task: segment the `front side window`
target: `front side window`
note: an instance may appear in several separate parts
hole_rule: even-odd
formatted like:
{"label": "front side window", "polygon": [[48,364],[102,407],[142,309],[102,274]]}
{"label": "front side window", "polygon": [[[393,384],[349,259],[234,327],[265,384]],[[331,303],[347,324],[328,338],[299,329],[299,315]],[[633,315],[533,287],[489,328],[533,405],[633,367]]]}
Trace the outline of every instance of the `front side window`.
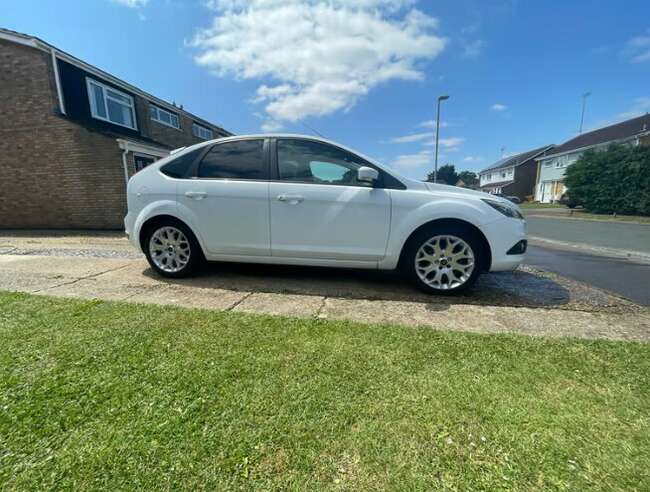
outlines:
{"label": "front side window", "polygon": [[153,105],[150,105],[150,113],[151,119],[160,123],[164,125],[172,127],[178,129],[180,129],[179,119],[177,114],[171,112]]}
{"label": "front side window", "polygon": [[368,165],[365,161],[351,153],[330,145],[313,141],[286,139],[277,140],[278,172],[281,180],[307,183],[371,187],[369,182],[358,181],[357,172],[360,167]]}
{"label": "front side window", "polygon": [[132,129],[136,129],[135,108],[134,101],[132,97],[115,89],[105,85],[95,80],[87,78],[87,84],[91,113],[94,118],[106,121]]}
{"label": "front side window", "polygon": [[194,136],[200,138],[204,140],[209,140],[213,139],[213,132],[209,129],[202,126],[196,123],[193,123],[192,128],[192,132]]}
{"label": "front side window", "polygon": [[268,175],[265,163],[262,138],[255,140],[245,140],[221,143],[214,146],[203,158],[199,166],[198,173],[198,178],[236,179],[255,180],[268,180]]}

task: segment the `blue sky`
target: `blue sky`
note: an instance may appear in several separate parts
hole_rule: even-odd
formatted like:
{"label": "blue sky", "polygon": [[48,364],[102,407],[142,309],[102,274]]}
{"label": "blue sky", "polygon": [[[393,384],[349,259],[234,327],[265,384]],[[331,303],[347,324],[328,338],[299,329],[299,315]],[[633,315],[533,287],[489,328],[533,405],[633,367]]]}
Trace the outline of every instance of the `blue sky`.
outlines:
{"label": "blue sky", "polygon": [[590,90],[585,119],[586,130],[650,111],[650,3],[646,0],[606,1],[426,0],[304,0],[107,0],[61,1],[4,0],[0,26],[34,35],[127,81],[237,133],[256,133],[266,129],[310,134],[308,127],[398,169],[403,174],[422,179],[432,167],[435,100],[440,93],[452,96],[443,105],[441,132],[440,164],[453,163],[459,169],[479,170],[506,154],[563,141],[576,134],[580,120],[581,94]]}

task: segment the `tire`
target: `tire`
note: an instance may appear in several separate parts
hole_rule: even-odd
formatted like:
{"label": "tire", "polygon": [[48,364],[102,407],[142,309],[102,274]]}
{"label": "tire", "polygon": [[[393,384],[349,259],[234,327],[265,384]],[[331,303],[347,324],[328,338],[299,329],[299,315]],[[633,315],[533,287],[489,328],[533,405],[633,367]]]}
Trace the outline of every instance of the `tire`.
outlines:
{"label": "tire", "polygon": [[[438,226],[432,226],[423,229],[410,238],[404,250],[401,266],[406,275],[416,287],[429,294],[452,295],[463,292],[469,288],[475,283],[483,268],[486,256],[483,243],[471,229],[461,224],[449,224]],[[450,252],[456,255],[450,258]]]}
{"label": "tire", "polygon": [[[148,225],[142,235],[142,248],[151,267],[162,276],[170,278],[181,278],[191,276],[205,260],[200,246],[191,230],[181,221],[170,219],[163,219]],[[160,247],[157,255],[154,247],[157,243]]]}

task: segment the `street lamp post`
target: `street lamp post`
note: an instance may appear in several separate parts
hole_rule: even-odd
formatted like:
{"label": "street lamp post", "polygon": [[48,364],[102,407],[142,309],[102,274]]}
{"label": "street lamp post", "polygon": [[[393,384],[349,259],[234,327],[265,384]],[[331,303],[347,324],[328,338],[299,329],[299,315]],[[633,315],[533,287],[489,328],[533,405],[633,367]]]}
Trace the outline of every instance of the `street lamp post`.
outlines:
{"label": "street lamp post", "polygon": [[584,115],[585,114],[586,98],[591,95],[591,92],[585,92],[582,97],[583,99],[581,117],[579,132],[579,134],[581,134],[583,129]]}
{"label": "street lamp post", "polygon": [[449,95],[440,95],[437,100],[437,111],[436,124],[435,147],[434,170],[434,183],[437,183],[438,161],[438,151],[439,139],[440,117],[440,109],[441,101],[449,99]]}

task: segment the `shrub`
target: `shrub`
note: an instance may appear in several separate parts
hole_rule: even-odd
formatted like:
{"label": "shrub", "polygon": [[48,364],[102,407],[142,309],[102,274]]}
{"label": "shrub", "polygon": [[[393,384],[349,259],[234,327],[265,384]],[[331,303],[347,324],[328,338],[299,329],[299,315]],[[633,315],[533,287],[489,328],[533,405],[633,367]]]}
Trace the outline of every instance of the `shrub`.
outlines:
{"label": "shrub", "polygon": [[587,210],[597,213],[610,213],[650,215],[650,146],[631,147],[620,145],[612,145],[605,151],[587,151],[572,165],[567,168],[564,182],[568,189],[568,195],[571,200],[583,205]]}

